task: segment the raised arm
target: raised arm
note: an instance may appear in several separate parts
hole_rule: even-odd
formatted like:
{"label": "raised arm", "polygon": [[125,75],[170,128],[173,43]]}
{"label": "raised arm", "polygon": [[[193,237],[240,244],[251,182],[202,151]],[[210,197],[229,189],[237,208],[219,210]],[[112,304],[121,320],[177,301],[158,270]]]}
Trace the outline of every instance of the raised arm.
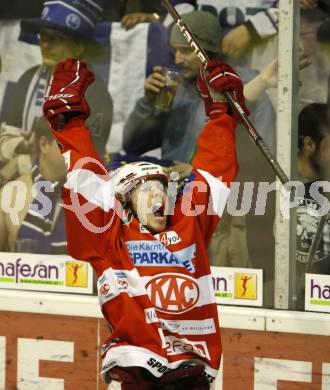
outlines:
{"label": "raised arm", "polygon": [[[243,85],[241,79],[230,66],[220,61],[210,61],[206,73],[201,66],[200,75],[198,82],[198,88],[203,99],[206,113],[209,119],[199,137],[197,144],[196,152],[192,161],[194,167],[207,172],[213,176],[219,178],[226,183],[231,183],[234,179],[237,173],[238,167],[236,155],[235,138],[235,128],[239,120],[237,114],[233,112],[221,94],[225,90],[233,92],[244,111],[249,115],[249,111],[245,105],[245,101],[243,93]],[[211,89],[218,94],[217,100],[211,97],[210,93]]]}
{"label": "raised arm", "polygon": [[198,88],[204,101],[206,113],[209,119],[201,133],[197,143],[196,152],[192,161],[195,171],[195,182],[197,181],[201,187],[195,187],[192,196],[192,202],[197,209],[198,205],[206,206],[204,211],[198,215],[200,225],[205,236],[205,242],[209,241],[221,216],[227,201],[229,194],[229,189],[231,182],[235,179],[238,169],[235,142],[235,128],[239,119],[231,109],[221,95],[215,101],[210,94],[210,90],[212,89],[219,94],[226,90],[232,91],[235,95],[242,108],[249,113],[245,105],[243,93],[243,85],[241,80],[234,70],[225,63],[218,61],[211,61],[205,73],[201,67],[201,73],[198,82]]}
{"label": "raised arm", "polygon": [[209,173],[213,176],[220,179],[229,185],[235,178],[238,170],[235,142],[235,132],[236,122],[232,117],[225,113],[217,118],[211,119],[207,122],[197,142],[196,152],[192,161],[192,165],[197,169],[205,171]]}
{"label": "raised arm", "polygon": [[111,183],[108,177],[107,172],[95,150],[89,131],[84,124],[90,112],[89,106],[85,98],[85,91],[95,78],[85,64],[70,58],[64,63],[60,63],[55,70],[43,108],[45,114],[51,125],[53,133],[57,140],[68,169],[67,178],[63,191],[63,199],[65,206],[66,227],[69,255],[82,260],[97,260],[103,256],[106,226],[110,224],[113,215],[114,199]]}

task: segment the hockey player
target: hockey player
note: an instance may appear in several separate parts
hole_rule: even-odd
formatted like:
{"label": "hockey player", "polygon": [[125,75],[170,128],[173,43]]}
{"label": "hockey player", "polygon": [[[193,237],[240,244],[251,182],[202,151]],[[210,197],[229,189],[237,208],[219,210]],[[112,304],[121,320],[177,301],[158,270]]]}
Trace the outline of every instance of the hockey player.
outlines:
{"label": "hockey player", "polygon": [[194,159],[192,174],[182,192],[178,194],[172,208],[166,187],[172,184],[160,166],[145,162],[132,163],[121,168],[111,177],[107,174],[93,146],[90,134],[84,123],[90,112],[85,96],[86,89],[93,81],[93,75],[84,63],[69,58],[65,63],[58,63],[43,108],[62,151],[68,170],[63,196],[65,206],[68,249],[70,255],[77,259],[89,261],[97,274],[99,302],[112,334],[102,347],[103,359],[101,373],[106,382],[117,381],[122,383],[122,389],[207,389],[216,377],[220,362],[221,348],[219,324],[207,255],[207,245],[218,222],[229,194],[229,186],[237,172],[234,132],[236,121],[226,103],[214,102],[210,96],[207,84],[217,91],[232,90],[243,108],[245,108],[241,80],[229,66],[221,62],[210,62],[207,75],[202,71],[198,84],[209,120],[200,135]]}

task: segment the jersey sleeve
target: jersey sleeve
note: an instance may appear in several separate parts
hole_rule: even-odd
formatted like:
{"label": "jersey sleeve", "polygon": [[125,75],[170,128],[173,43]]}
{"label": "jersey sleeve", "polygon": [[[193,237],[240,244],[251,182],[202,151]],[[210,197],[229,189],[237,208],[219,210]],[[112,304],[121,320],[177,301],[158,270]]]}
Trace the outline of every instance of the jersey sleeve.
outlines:
{"label": "jersey sleeve", "polygon": [[52,130],[59,145],[68,170],[67,179],[63,187],[62,195],[65,211],[66,230],[69,254],[73,257],[82,260],[93,261],[102,259],[106,250],[106,231],[115,227],[117,218],[114,209],[116,205],[113,188],[106,169],[100,159],[93,145],[90,133],[80,118],[73,118],[59,131]]}
{"label": "jersey sleeve", "polygon": [[[238,167],[235,142],[235,131],[236,123],[233,118],[227,115],[223,115],[219,118],[209,120],[202,131],[197,142],[197,148],[192,163],[194,167],[195,178],[191,184],[193,187],[192,202],[193,206],[198,213],[199,222],[204,233],[206,242],[209,241],[224,210],[230,191],[230,185],[237,175]],[[199,213],[198,208],[203,211]]]}
{"label": "jersey sleeve", "polygon": [[236,122],[230,115],[222,115],[221,117],[209,120],[203,129],[197,141],[197,145],[195,153],[192,160],[192,164],[195,169],[205,171],[215,177],[220,179],[229,186],[231,182],[235,179],[238,169],[235,141],[235,132]]}

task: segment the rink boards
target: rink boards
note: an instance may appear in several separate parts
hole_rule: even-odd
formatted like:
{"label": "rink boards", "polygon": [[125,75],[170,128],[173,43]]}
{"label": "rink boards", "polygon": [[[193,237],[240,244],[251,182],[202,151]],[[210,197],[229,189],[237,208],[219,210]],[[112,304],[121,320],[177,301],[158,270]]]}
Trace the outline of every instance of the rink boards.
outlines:
{"label": "rink boards", "polygon": [[[92,296],[68,295],[43,292],[34,292],[2,290],[0,301],[0,389],[41,390],[71,390],[82,389],[86,390],[107,389],[99,378],[99,344],[106,338],[108,333],[99,310],[97,298]],[[215,390],[231,390],[242,389],[246,390],[301,389],[330,390],[330,319],[328,314],[279,311],[251,308],[219,306],[219,314],[222,327],[223,357],[221,373],[217,379]]]}

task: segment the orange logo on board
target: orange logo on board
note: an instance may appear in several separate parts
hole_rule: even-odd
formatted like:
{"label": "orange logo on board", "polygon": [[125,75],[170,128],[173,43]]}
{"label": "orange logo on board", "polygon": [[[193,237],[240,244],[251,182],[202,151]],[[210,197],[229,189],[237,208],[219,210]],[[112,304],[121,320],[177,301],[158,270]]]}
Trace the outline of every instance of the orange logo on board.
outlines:
{"label": "orange logo on board", "polygon": [[85,263],[77,261],[67,261],[66,264],[66,286],[71,287],[87,287],[88,283],[88,270],[87,263]]}
{"label": "orange logo on board", "polygon": [[241,299],[256,300],[257,298],[257,275],[252,273],[235,273],[235,298],[237,299]]}

